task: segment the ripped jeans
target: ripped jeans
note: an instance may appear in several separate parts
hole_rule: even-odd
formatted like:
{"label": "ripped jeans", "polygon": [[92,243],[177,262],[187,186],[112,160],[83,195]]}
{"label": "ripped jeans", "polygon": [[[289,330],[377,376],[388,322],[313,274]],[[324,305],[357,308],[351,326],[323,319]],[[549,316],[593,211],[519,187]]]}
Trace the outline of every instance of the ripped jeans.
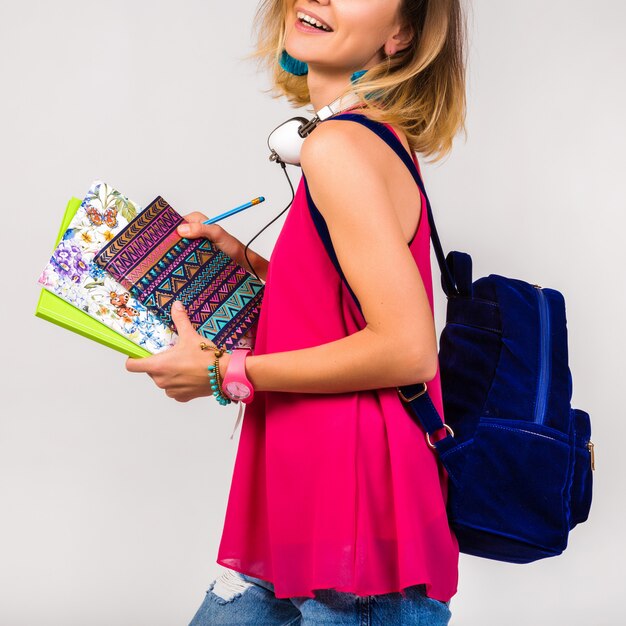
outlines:
{"label": "ripped jeans", "polygon": [[303,597],[275,598],[273,583],[224,568],[224,572],[212,582],[201,605],[188,626],[249,626],[311,626],[316,625],[349,626],[392,625],[447,626],[451,617],[450,602],[443,602],[425,596],[425,584],[415,585],[405,589],[405,598],[398,592],[379,595],[361,596],[329,589],[315,590],[315,598]]}

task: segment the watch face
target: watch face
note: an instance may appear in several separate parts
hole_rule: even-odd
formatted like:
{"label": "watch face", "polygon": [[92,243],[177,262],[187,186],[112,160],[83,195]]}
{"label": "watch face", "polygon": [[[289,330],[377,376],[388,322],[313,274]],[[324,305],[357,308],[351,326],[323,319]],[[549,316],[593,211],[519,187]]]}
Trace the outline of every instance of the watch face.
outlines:
{"label": "watch face", "polygon": [[247,398],[250,394],[250,390],[248,386],[240,382],[234,382],[234,381],[226,384],[225,386],[227,391],[230,395],[232,399],[236,399],[239,400]]}

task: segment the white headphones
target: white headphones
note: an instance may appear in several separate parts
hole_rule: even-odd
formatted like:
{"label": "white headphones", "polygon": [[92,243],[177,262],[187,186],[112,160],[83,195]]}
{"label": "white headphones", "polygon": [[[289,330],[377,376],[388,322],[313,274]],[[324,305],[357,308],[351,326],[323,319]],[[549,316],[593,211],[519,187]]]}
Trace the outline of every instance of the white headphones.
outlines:
{"label": "white headphones", "polygon": [[271,132],[268,138],[268,146],[271,152],[269,159],[275,162],[300,166],[300,153],[303,141],[315,128],[320,122],[334,115],[342,112],[360,102],[359,97],[353,93],[349,93],[343,97],[339,97],[329,104],[320,109],[311,120],[301,117],[295,117],[288,120],[277,127]]}

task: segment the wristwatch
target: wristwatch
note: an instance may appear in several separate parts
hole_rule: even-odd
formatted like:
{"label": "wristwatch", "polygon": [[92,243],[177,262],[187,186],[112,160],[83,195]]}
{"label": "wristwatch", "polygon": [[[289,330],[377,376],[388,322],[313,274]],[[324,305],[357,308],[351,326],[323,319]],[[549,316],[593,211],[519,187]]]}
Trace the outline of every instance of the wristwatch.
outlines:
{"label": "wristwatch", "polygon": [[242,347],[232,350],[226,373],[222,383],[222,390],[227,397],[234,401],[240,401],[248,405],[252,400],[254,396],[254,389],[252,384],[247,377],[245,369],[245,359],[251,351],[251,347]]}

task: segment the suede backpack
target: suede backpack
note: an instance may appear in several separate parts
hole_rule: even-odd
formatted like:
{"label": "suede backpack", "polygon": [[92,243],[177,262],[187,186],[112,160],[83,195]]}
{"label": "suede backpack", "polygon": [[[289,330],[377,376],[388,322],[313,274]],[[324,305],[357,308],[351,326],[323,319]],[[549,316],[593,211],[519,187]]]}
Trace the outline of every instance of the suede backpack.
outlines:
{"label": "suede backpack", "polygon": [[[446,324],[440,336],[439,361],[445,422],[433,405],[424,382],[398,388],[399,394],[424,432],[429,446],[436,452],[449,477],[447,508],[448,518],[463,553],[507,562],[524,563],[560,554],[567,546],[569,530],[588,518],[592,496],[593,447],[589,413],[571,407],[572,381],[568,360],[565,300],[559,291],[493,273],[473,282],[471,256],[454,250],[444,257],[431,209],[419,172],[403,145],[387,127],[360,114],[344,113],[329,118],[350,120],[367,126],[390,146],[410,170],[425,197],[433,244],[441,274],[441,283],[447,298]],[[339,266],[325,222],[319,215],[311,215],[332,262],[361,310]],[[430,438],[439,431],[437,440]]]}

